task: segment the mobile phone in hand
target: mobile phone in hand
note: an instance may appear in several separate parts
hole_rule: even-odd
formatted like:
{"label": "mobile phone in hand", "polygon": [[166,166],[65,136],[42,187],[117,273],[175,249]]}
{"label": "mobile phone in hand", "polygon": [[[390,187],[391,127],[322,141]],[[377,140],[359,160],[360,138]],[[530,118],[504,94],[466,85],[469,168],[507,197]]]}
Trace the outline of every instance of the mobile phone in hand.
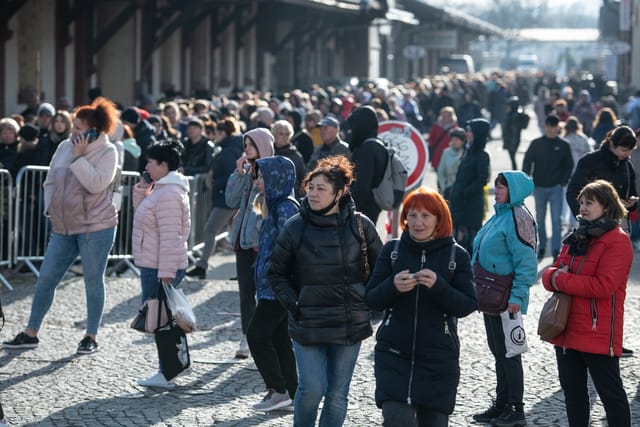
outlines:
{"label": "mobile phone in hand", "polygon": [[150,183],[152,182],[152,179],[149,173],[144,171],[142,175],[145,182]]}
{"label": "mobile phone in hand", "polygon": [[97,131],[93,128],[89,128],[88,130],[83,133],[83,137],[87,138],[87,142],[90,143],[97,139],[98,135]]}

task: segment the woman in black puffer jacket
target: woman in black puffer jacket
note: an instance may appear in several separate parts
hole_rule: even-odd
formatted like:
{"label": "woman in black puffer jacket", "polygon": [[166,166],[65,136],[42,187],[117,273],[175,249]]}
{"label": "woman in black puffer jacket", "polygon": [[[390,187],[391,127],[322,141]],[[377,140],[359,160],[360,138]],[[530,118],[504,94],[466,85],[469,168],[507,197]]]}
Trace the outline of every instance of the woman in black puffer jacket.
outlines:
{"label": "woman in black puffer jacket", "polygon": [[382,244],[374,224],[365,216],[355,211],[355,206],[349,194],[349,187],[353,179],[353,166],[343,155],[322,159],[304,181],[308,190],[299,213],[287,222],[277,239],[272,253],[269,280],[278,299],[289,312],[289,332],[293,342],[299,374],[299,383],[294,402],[294,425],[301,427],[314,426],[320,399],[325,398],[319,426],[342,426],[346,414],[349,385],[359,351],[361,341],[371,335],[370,310],[365,301],[365,265],[361,245],[361,233],[366,240],[368,264],[374,265]]}
{"label": "woman in black puffer jacket", "polygon": [[457,318],[466,316],[476,309],[477,303],[468,253],[453,240],[451,218],[446,201],[435,191],[422,187],[411,192],[405,200],[400,220],[403,232],[400,240],[389,242],[382,250],[367,286],[366,300],[372,309],[387,311],[378,331],[375,350],[376,404],[383,409],[384,426],[414,426],[443,427],[448,425],[448,415],[453,412],[460,374],[459,361],[459,343],[457,331]]}

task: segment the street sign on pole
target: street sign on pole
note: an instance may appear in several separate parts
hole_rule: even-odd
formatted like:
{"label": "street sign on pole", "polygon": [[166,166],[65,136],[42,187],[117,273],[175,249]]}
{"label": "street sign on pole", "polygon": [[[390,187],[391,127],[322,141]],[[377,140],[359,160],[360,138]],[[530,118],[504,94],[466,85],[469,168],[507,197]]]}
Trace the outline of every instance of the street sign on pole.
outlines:
{"label": "street sign on pole", "polygon": [[411,124],[401,121],[384,121],[379,124],[378,131],[378,137],[390,146],[394,148],[408,170],[408,176],[406,188],[407,191],[415,188],[421,185],[425,173],[427,169],[428,156],[427,145],[419,131],[414,128]]}

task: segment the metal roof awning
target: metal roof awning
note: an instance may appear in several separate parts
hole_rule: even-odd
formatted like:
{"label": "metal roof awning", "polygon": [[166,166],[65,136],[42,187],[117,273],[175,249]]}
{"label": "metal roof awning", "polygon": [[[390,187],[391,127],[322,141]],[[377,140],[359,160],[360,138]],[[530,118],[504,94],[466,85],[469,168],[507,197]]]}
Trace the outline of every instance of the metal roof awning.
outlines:
{"label": "metal roof awning", "polygon": [[337,11],[341,11],[349,13],[365,13],[386,12],[386,3],[384,4],[379,0],[280,0],[283,2],[308,7],[315,7],[321,9]]}
{"label": "metal roof awning", "polygon": [[494,25],[457,10],[449,8],[439,8],[428,4],[423,0],[400,0],[405,10],[414,14],[421,24],[434,23],[439,23],[452,24],[475,32],[479,34],[500,36],[504,35],[503,29]]}

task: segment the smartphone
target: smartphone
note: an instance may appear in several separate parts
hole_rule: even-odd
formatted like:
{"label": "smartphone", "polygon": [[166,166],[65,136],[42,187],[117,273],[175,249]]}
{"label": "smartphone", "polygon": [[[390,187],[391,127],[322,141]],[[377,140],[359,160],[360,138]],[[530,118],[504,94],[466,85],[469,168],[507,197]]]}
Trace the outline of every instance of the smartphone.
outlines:
{"label": "smartphone", "polygon": [[152,179],[148,172],[143,172],[142,176],[147,183],[151,183],[152,181]]}
{"label": "smartphone", "polygon": [[88,142],[89,143],[93,142],[96,138],[97,140],[98,135],[97,131],[93,128],[89,128],[88,130],[83,133],[83,137],[87,138]]}

